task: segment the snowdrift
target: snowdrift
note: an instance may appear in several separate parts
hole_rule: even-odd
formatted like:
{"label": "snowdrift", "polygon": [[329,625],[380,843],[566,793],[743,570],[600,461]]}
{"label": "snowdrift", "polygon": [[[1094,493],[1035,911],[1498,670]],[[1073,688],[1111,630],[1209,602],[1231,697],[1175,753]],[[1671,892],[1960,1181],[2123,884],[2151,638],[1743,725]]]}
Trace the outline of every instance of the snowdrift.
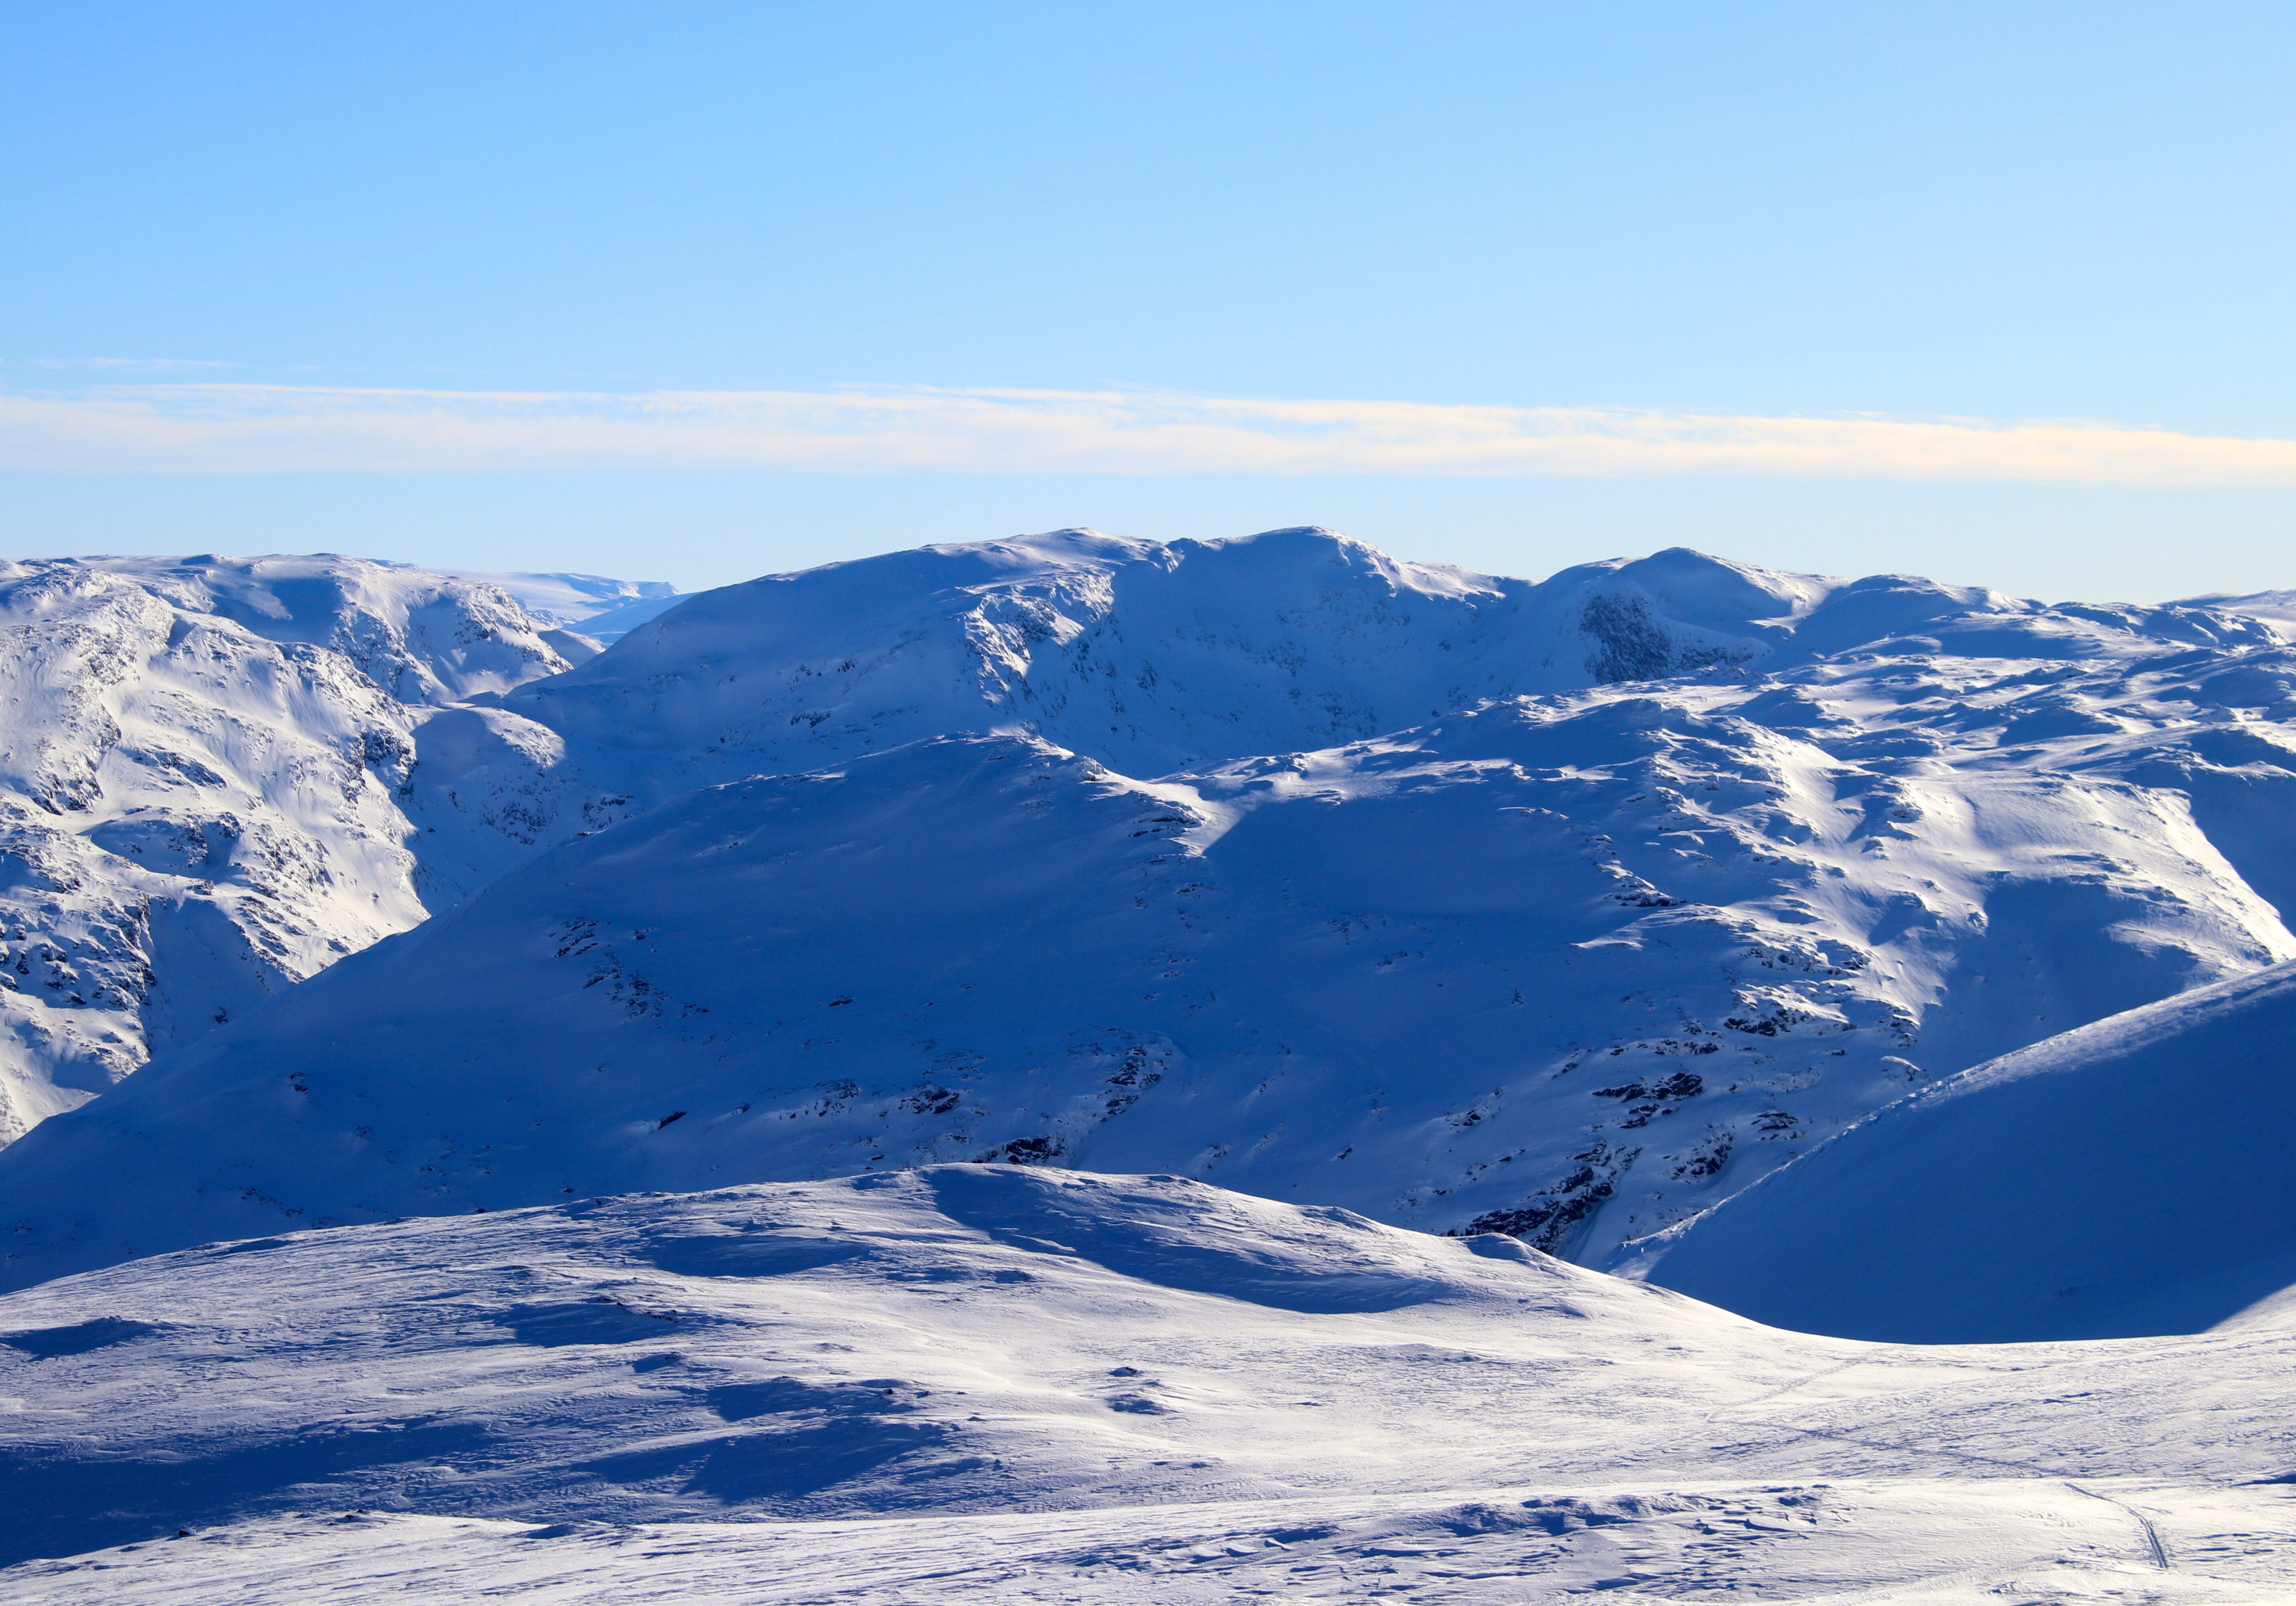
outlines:
{"label": "snowdrift", "polygon": [[0,1592],[12,1602],[308,1601],[318,1576],[330,1599],[798,1599],[927,1600],[1215,1601],[1279,1588],[1292,1599],[1479,1598],[1500,1577],[1511,1601],[1562,1602],[1595,1591],[1876,1599],[2263,1599],[2279,1570],[2286,1421],[2296,1403],[2296,1335],[1912,1354],[1767,1330],[1673,1294],[1569,1266],[1503,1238],[1442,1240],[1162,1177],[957,1165],[831,1182],[580,1201],[541,1209],[287,1235],[145,1261],[0,1298],[0,1386],[12,1407],[0,1448]]}
{"label": "snowdrift", "polygon": [[2296,1279],[2296,964],[2284,964],[2087,1025],[1971,1070],[1883,1110],[1697,1220],[1628,1254],[1644,1277],[1783,1327],[1903,1343],[1982,1342],[2185,1333],[2265,1318]]}

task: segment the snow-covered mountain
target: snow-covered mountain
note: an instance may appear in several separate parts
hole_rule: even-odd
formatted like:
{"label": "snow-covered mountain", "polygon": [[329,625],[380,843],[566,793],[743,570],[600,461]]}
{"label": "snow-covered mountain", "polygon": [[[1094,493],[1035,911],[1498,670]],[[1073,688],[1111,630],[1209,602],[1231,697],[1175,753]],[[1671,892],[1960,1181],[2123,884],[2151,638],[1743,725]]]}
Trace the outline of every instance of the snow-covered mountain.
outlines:
{"label": "snow-covered mountain", "polygon": [[1395,559],[1333,531],[1297,528],[1234,540],[1159,543],[1070,531],[1010,541],[925,548],[758,580],[693,597],[577,672],[499,699],[503,710],[543,726],[569,747],[567,772],[529,783],[538,795],[572,785],[661,800],[701,784],[816,768],[932,735],[1016,729],[1143,778],[1226,759],[1324,748],[1420,724],[1484,700],[1742,666],[1764,671],[1891,642],[1897,655],[2059,662],[2177,643],[2209,649],[2278,640],[2262,622],[2203,609],[2047,608],[1986,591],[1890,575],[1851,582],[1759,570],[1677,548],[1644,558],[1578,565],[1538,584]]}
{"label": "snow-covered mountain", "polygon": [[1251,1598],[1559,1603],[1613,1591],[1628,1599],[1909,1602],[2266,1601],[2285,1595],[2296,1336],[2282,1325],[2178,1340],[1905,1350],[1772,1330],[1667,1292],[1562,1264],[1505,1239],[1440,1240],[1167,1178],[955,1165],[828,1182],[627,1198],[234,1243],[61,1281],[0,1300],[1,1594],[12,1602],[538,1601],[1214,1602]]}
{"label": "snow-covered mountain", "polygon": [[[421,783],[436,801],[425,860],[459,887],[476,888],[532,853],[710,784],[823,767],[931,736],[1000,730],[1037,737],[1136,778],[1241,758],[1317,750],[1415,726],[1489,698],[1560,692],[1719,668],[1778,671],[1863,650],[1915,661],[1970,659],[2046,674],[2188,647],[2205,652],[2272,648],[2280,639],[2264,622],[2202,608],[2055,607],[1898,575],[1849,581],[1756,569],[1677,548],[1644,558],[1578,565],[1538,584],[1400,561],[1331,531],[1295,528],[1233,540],[1151,542],[1077,530],[985,544],[932,547],[758,580],[690,597],[577,670],[427,727]],[[2038,703],[2013,738],[2049,723]]]}
{"label": "snow-covered mountain", "polygon": [[[2290,1241],[2282,1043],[2296,989],[2296,656],[2260,608],[2052,606],[1903,577],[1827,581],[1671,551],[1526,582],[1401,563],[1322,531],[1163,546],[1078,532],[892,556],[676,599],[599,655],[489,584],[340,558],[27,563],[0,575],[2,1052],[23,1121],[134,1074],[0,1155],[0,1595],[29,1602],[346,1599],[622,1599],[859,1600],[1574,1599],[1590,1592],[1877,1600],[2264,1599],[2286,1575]],[[2174,1338],[1913,1350],[1756,1327],[1660,1282],[1771,1319],[1893,1339],[2226,1330]],[[1631,1264],[1637,1283],[1540,1253]]]}
{"label": "snow-covered mountain", "polygon": [[2285,634],[2296,634],[2296,589],[2281,589],[2243,594],[2218,593],[2193,597],[2173,605],[2240,614],[2267,621]]}
{"label": "snow-covered mountain", "polygon": [[[697,790],[513,869],[472,902],[181,1053],[0,1158],[9,1284],[221,1237],[645,1188],[686,1189],[969,1158],[1170,1172],[1436,1230],[1496,1229],[1594,1258],[1728,1196],[1818,1139],[1929,1080],[2101,1017],[2296,956],[2289,818],[2296,745],[2283,731],[2296,656],[2255,626],[2177,610],[2044,609],[1894,581],[1846,585],[1773,576],[1762,594],[1822,597],[1765,662],[1543,696],[1499,698],[1389,736],[1136,778],[1030,734],[928,737],[811,771]],[[590,665],[492,701],[555,716],[562,729],[494,705],[447,710],[423,726],[414,797],[425,852],[533,851],[486,814],[471,773],[430,757],[443,730],[537,778],[652,762],[685,776],[760,760],[684,706],[725,699],[735,646],[829,611],[808,605],[737,631],[709,593]],[[1894,630],[1927,607],[1927,629],[1817,655],[1829,610],[1855,605]],[[582,812],[504,814],[540,844],[644,802],[570,791]],[[1316,553],[1344,586],[1389,582],[1346,542],[1285,536],[1271,550]],[[785,762],[832,738],[774,715],[755,741]],[[638,674],[698,617],[697,671]],[[953,720],[979,687],[948,644]],[[890,632],[931,660],[914,601]],[[809,580],[734,589],[773,610]],[[867,745],[908,732],[849,721],[846,739]],[[687,745],[609,746],[624,727]],[[1308,672],[1351,673],[1336,647]]]}
{"label": "snow-covered mountain", "polygon": [[[346,835],[385,859],[397,894],[345,869],[312,883],[390,915],[328,935],[340,952],[487,889],[478,901],[278,1001],[169,1055],[117,1094],[0,1159],[11,1283],[218,1237],[647,1186],[689,1188],[972,1157],[1177,1172],[1432,1229],[1500,1228],[1564,1254],[1595,1257],[1702,1208],[1919,1083],[2093,1019],[2293,957],[2296,657],[2263,622],[2207,609],[2050,606],[1894,576],[1851,582],[1762,572],[1681,551],[1571,570],[1538,585],[1397,561],[1325,531],[1283,531],[1239,541],[1154,544],[1077,532],[844,564],[700,595],[567,673],[530,635],[514,664],[447,656],[387,697],[354,657],[343,668],[414,745]],[[368,565],[359,583],[497,598],[483,588]],[[168,993],[207,972],[127,943]]]}
{"label": "snow-covered mountain", "polygon": [[[441,570],[448,577],[489,585],[509,597],[535,619],[551,627],[581,627],[581,633],[601,642],[615,639],[633,624],[673,606],[680,597],[674,586],[663,581],[632,581],[573,572],[529,573]],[[632,619],[623,619],[626,611],[640,609]]]}
{"label": "snow-covered mountain", "polygon": [[1627,1252],[1640,1274],[1763,1319],[1808,1330],[1922,1344],[2177,1333],[2263,1318],[2296,1282],[2296,965],[2283,964],[2095,1023],[1968,1071],[1888,1108],[1689,1224]]}
{"label": "snow-covered mountain", "polygon": [[340,557],[97,558],[0,564],[0,1141],[99,1092],[154,1052],[182,1045],[340,958],[423,918],[427,894],[404,814],[419,721],[436,709],[566,668],[533,621],[497,589],[402,568]]}

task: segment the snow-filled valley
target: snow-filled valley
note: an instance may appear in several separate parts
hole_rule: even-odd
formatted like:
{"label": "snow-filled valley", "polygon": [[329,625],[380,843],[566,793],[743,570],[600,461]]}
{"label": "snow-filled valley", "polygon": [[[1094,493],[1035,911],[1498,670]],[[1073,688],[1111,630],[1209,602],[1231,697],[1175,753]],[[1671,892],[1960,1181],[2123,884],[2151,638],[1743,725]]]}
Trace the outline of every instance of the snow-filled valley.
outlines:
{"label": "snow-filled valley", "polygon": [[1677,1598],[2259,1600],[2286,1527],[2283,1308],[2281,969],[2296,968],[2296,655],[2276,593],[2153,607],[2040,604],[1912,578],[1784,575],[1677,549],[1523,581],[1396,560],[1328,531],[1163,544],[1079,531],[890,555],[700,593],[582,575],[444,575],[345,558],[87,559],[12,564],[0,587],[8,862],[1,978],[0,1432],[23,1559],[7,1599],[294,1600],[322,1567],[348,1600],[521,1590],[542,1599],[889,1599],[1550,1598],[1601,1586]]}

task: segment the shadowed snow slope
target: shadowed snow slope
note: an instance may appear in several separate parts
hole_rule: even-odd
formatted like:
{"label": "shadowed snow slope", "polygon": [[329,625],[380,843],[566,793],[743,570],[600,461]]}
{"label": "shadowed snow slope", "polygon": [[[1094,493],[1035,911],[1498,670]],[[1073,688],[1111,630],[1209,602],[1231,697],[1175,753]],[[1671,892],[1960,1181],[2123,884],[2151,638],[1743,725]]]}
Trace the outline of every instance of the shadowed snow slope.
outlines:
{"label": "shadowed snow slope", "polygon": [[[167,674],[231,649],[167,719],[230,738],[116,743],[112,769],[179,797],[169,812],[110,778],[85,835],[36,820],[42,851],[77,856],[35,885],[123,885],[164,859],[188,914],[137,883],[119,894],[105,1001],[151,984],[132,1025],[174,1052],[123,1093],[0,1165],[8,1277],[20,1280],[217,1237],[648,1185],[690,1187],[979,1157],[1174,1171],[1430,1228],[1497,1229],[1580,1258],[1684,1219],[1910,1088],[2089,1020],[2293,956],[2296,656],[2261,622],[2215,611],[2041,605],[1898,576],[1841,581],[1752,570],[1681,550],[1571,570],[1538,585],[1397,562],[1327,531],[1163,546],[1076,531],[839,564],[696,596],[574,671],[511,686],[557,660],[483,633],[482,587],[332,558],[70,571],[147,600]],[[302,860],[190,807],[205,776],[247,772],[226,710],[289,682],[270,663],[296,630],[347,645],[292,649],[416,744],[289,697],[294,730],[327,730],[331,749],[282,744],[249,792],[340,815]],[[215,910],[271,931],[296,974],[492,884],[486,902],[255,1019],[224,985]],[[141,1058],[144,1040],[94,1014],[53,918],[27,901],[0,1009],[73,1026],[106,1079]],[[93,712],[25,773],[60,776],[109,739]],[[417,589],[465,609],[476,634],[418,630]],[[67,676],[71,633],[51,631],[32,658]],[[233,879],[284,855],[291,866],[242,898]]]}
{"label": "shadowed snow slope", "polygon": [[541,857],[452,913],[347,962],[0,1154],[7,1285],[217,1238],[650,1187],[691,1188],[967,1158],[1183,1172],[1275,1198],[1327,1200],[1405,1224],[1513,1231],[1544,1248],[1591,1256],[1693,1213],[1921,1081],[2087,1019],[2296,954],[2296,940],[2194,826],[2180,797],[2105,778],[1948,764],[1851,731],[1829,748],[1827,699],[1873,696],[1853,679],[1765,689],[1738,681],[1495,705],[1395,737],[1142,782],[1021,737],[936,737],[827,771],[713,787]]}
{"label": "shadowed snow slope", "polygon": [[328,1600],[743,1601],[1226,1601],[1273,1590],[1292,1599],[1555,1602],[1620,1587],[1669,1599],[2255,1601],[2285,1578],[2290,1492],[2276,1483],[2295,1463],[2296,1338],[2279,1328],[2166,1343],[1903,1351],[1769,1330],[1668,1292],[1574,1268],[1504,1239],[1442,1240],[1158,1177],[951,1165],[832,1182],[627,1198],[235,1243],[60,1281],[0,1300],[0,1593],[12,1602],[301,1602]]}
{"label": "shadowed snow slope", "polygon": [[532,620],[496,589],[399,567],[334,557],[203,558],[97,558],[0,564],[0,1142],[102,1090],[152,1052],[184,1043],[343,955],[422,918],[430,889],[406,844],[416,724],[437,706],[565,669]]}
{"label": "shadowed snow slope", "polygon": [[1969,1071],[1884,1109],[1715,1210],[1649,1245],[1628,1246],[1650,1279],[1784,1327],[1903,1342],[1956,1342],[2193,1332],[2234,1320],[2296,1281],[2296,966],[2282,965],[2092,1024]]}

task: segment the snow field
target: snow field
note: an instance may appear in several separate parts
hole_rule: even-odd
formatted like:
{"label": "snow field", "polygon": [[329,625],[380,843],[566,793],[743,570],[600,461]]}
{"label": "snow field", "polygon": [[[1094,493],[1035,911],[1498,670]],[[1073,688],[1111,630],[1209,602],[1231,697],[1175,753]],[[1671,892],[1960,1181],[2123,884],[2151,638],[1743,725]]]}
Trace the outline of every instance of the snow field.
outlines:
{"label": "snow field", "polygon": [[1265,1593],[1309,1599],[1547,1600],[1611,1587],[1656,1599],[2186,1601],[2259,1599],[2287,1563],[2291,1334],[2282,1330],[2102,1343],[1899,1349],[1784,1333],[1493,1239],[1441,1240],[1164,1178],[956,1165],[896,1175],[636,1198],[224,1245],[53,1282],[0,1300],[0,1394],[8,1399],[9,1600],[451,1600],[496,1590],[542,1600],[1215,1600]]}
{"label": "snow field", "polygon": [[[1677,550],[1524,582],[1397,561],[1324,531],[1162,546],[1078,531],[890,556],[678,599],[586,576],[496,576],[521,598],[632,625],[602,655],[490,584],[336,558],[20,564],[0,578],[0,1062],[19,1131],[0,1171],[0,1594],[11,1600],[1229,1600],[1234,1598],[2248,1602],[2286,1594],[2290,1421],[2280,994],[2296,962],[2296,662],[2259,598],[2148,609],[2038,604],[1912,579],[1783,576]],[[1890,1343],[1766,1328],[1653,1285],[1667,1280],[1772,1320]]]}

